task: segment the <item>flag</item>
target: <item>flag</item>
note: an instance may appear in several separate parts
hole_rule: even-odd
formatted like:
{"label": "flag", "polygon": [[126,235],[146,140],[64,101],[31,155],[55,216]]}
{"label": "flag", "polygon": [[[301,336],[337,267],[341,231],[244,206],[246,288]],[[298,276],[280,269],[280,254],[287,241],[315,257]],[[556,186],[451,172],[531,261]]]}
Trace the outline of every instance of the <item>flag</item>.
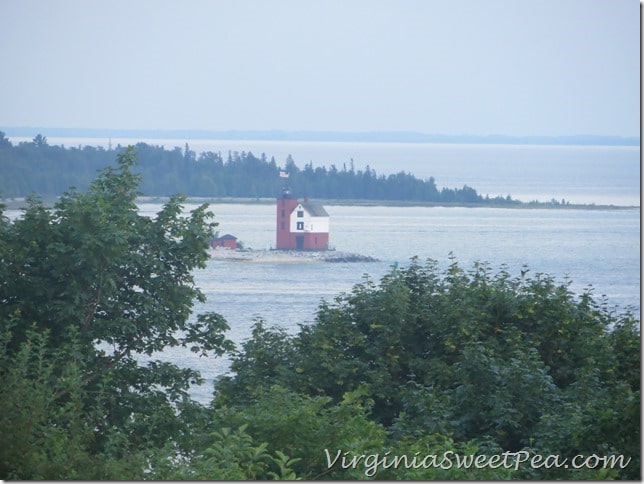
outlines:
{"label": "flag", "polygon": [[280,171],[279,173],[279,177],[284,178],[289,178],[289,173],[285,171]]}

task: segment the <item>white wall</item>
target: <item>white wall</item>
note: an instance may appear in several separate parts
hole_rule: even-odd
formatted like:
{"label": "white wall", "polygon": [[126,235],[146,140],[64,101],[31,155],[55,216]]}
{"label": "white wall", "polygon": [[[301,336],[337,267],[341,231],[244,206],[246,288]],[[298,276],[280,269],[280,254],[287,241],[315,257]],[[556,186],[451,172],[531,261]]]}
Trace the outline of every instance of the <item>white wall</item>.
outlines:
{"label": "white wall", "polygon": [[[293,233],[315,232],[316,233],[329,233],[329,217],[312,217],[309,212],[305,210],[301,204],[298,204],[292,213],[290,219],[290,231]],[[301,230],[297,229],[297,222],[303,222],[305,227]],[[299,218],[297,216],[298,211],[304,211],[304,216]]]}

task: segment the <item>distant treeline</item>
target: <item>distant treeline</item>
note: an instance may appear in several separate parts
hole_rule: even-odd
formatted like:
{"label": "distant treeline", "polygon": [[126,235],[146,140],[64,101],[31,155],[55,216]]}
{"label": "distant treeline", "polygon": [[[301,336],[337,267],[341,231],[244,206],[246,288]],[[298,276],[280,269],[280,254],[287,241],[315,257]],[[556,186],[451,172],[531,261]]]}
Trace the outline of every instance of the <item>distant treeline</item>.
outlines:
{"label": "distant treeline", "polygon": [[[520,204],[509,196],[492,198],[480,196],[474,188],[465,185],[461,188],[438,188],[433,177],[423,180],[403,171],[388,175],[378,174],[368,166],[357,171],[352,163],[338,167],[334,165],[314,167],[311,161],[300,169],[289,154],[283,166],[262,153],[259,158],[250,152],[229,151],[225,156],[218,152],[203,152],[197,155],[188,145],[168,150],[161,146],[138,143],[135,147],[139,172],[142,176],[141,191],[145,196],[167,196],[178,193],[196,197],[275,197],[280,195],[285,185],[290,186],[296,195],[324,199],[348,199],[406,201],[477,204]],[[38,135],[30,142],[22,142],[14,146],[0,130],[0,195],[4,198],[24,197],[32,193],[45,197],[59,196],[71,187],[84,191],[100,169],[114,164],[117,155],[126,148],[119,145],[113,149],[89,146],[67,147],[49,145],[45,136]],[[288,173],[288,179],[280,176],[280,172]]]}

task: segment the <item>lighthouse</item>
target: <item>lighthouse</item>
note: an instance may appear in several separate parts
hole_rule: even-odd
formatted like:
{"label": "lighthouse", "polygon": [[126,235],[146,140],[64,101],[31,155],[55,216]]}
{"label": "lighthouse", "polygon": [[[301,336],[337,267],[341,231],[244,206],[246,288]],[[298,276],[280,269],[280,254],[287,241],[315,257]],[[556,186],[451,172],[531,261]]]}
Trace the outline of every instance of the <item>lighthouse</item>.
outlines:
{"label": "lighthouse", "polygon": [[276,249],[281,250],[327,250],[329,245],[329,216],[322,205],[310,202],[306,199],[302,202],[293,197],[289,188],[285,188],[281,197],[276,199]]}

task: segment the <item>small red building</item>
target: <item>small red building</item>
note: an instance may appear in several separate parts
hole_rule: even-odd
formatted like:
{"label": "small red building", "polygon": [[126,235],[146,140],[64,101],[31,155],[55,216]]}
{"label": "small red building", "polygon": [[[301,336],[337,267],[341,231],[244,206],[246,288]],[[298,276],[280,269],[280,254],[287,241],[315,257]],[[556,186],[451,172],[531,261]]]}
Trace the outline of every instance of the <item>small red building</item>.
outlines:
{"label": "small red building", "polygon": [[281,250],[327,250],[329,245],[329,216],[322,205],[309,202],[308,200],[301,202],[292,197],[289,189],[284,189],[282,197],[277,199],[276,210],[276,249]]}
{"label": "small red building", "polygon": [[212,248],[222,247],[234,250],[237,248],[237,238],[230,234],[226,234],[220,237],[212,239],[210,244]]}

